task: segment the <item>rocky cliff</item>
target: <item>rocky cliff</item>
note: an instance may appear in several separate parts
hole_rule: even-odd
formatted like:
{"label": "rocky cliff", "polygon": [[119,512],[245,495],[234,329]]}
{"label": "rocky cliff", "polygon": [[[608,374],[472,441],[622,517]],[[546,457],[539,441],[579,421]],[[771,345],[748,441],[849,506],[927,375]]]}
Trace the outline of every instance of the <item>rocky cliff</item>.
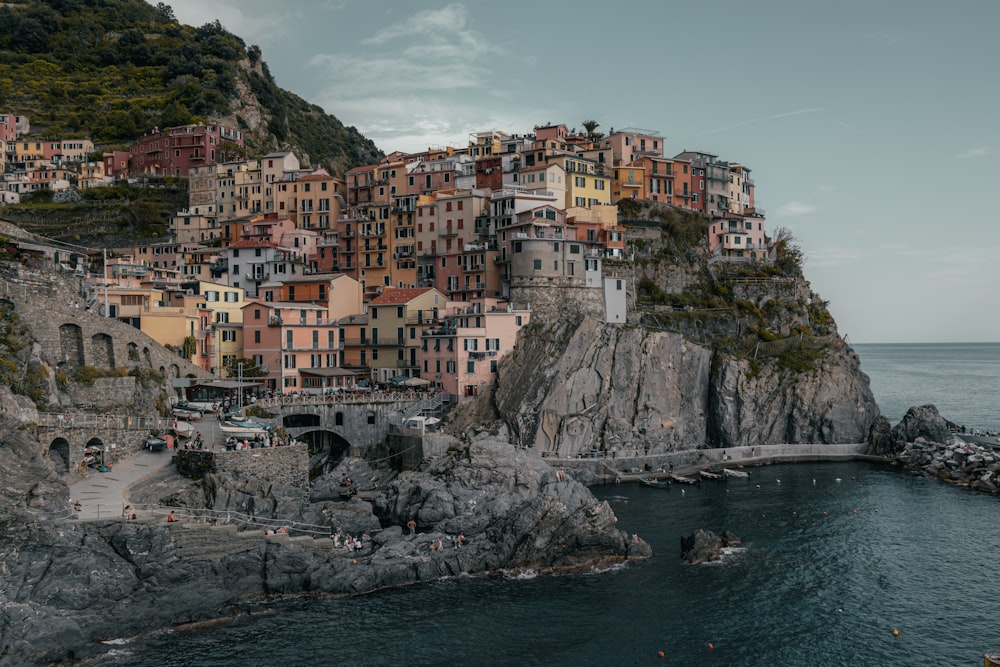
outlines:
{"label": "rocky cliff", "polygon": [[494,402],[518,446],[531,447],[551,456],[571,457],[593,450],[657,453],[693,448],[785,443],[837,443],[864,442],[879,412],[855,354],[843,343],[831,340],[807,372],[794,372],[775,362],[758,362],[694,342],[679,333],[634,326],[607,325],[593,318],[530,326],[513,356],[502,365]]}
{"label": "rocky cliff", "polygon": [[[598,313],[566,303],[572,295],[542,312],[535,312],[512,356],[502,362],[493,401],[497,412],[519,446],[534,448],[548,456],[572,457],[594,451],[652,454],[687,449],[763,444],[865,443],[879,413],[858,357],[840,336],[825,303],[811,290],[797,261],[715,264],[706,258],[703,221],[691,218],[682,230],[677,225],[629,230],[636,261],[618,267],[630,288],[628,325],[606,324]],[[550,303],[527,294],[521,296],[534,305]]]}

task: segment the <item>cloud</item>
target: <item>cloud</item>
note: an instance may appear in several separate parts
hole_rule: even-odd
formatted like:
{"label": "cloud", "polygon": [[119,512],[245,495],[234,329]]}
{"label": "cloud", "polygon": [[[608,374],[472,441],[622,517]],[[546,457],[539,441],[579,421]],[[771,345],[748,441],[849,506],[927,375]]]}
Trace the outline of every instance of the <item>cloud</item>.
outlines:
{"label": "cloud", "polygon": [[246,3],[205,2],[205,0],[171,0],[167,3],[171,6],[179,22],[197,27],[218,20],[226,30],[241,37],[249,44],[277,44],[281,38],[290,34],[289,25],[300,23],[303,18],[302,10],[286,9],[284,5],[279,9],[250,6]]}
{"label": "cloud", "polygon": [[777,208],[776,215],[780,217],[791,216],[796,216],[803,215],[815,212],[818,208],[817,206],[796,201],[791,201]]}
{"label": "cloud", "polygon": [[316,102],[359,130],[382,147],[392,150],[424,150],[430,145],[465,144],[469,131],[513,126],[505,123],[525,120],[534,109],[517,109],[517,118],[502,119],[486,100],[497,101],[496,88],[491,84],[493,57],[504,51],[473,28],[466,6],[456,3],[437,9],[425,9],[386,25],[360,40],[361,48],[315,55],[308,62],[323,79]]}
{"label": "cloud", "polygon": [[823,108],[808,108],[780,113],[758,118],[741,121],[736,123],[705,131],[699,133],[694,136],[699,136],[721,132],[751,124],[803,114],[823,111]]}
{"label": "cloud", "polygon": [[982,157],[988,154],[988,149],[984,147],[974,148],[969,149],[962,153],[956,156],[956,159],[966,159],[971,158]]}

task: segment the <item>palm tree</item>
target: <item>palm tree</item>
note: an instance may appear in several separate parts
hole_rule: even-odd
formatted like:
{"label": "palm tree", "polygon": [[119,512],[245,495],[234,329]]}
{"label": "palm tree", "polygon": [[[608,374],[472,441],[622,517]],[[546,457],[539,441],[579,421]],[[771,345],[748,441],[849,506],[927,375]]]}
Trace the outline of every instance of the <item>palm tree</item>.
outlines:
{"label": "palm tree", "polygon": [[594,141],[601,139],[604,135],[603,133],[595,132],[596,128],[601,124],[594,120],[584,120],[582,125],[586,131],[587,138]]}

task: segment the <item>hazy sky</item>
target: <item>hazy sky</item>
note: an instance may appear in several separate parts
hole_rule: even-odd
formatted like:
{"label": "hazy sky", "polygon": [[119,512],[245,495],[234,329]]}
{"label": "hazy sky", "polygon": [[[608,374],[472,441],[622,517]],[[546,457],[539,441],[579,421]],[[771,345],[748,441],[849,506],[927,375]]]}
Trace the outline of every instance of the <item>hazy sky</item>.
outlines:
{"label": "hazy sky", "polygon": [[931,2],[926,0],[727,0],[618,2],[494,1],[262,0],[168,0],[180,21],[197,26],[216,19],[249,44],[257,44],[278,83],[370,136],[383,151],[424,149],[431,145],[465,145],[472,131],[531,132],[534,125],[561,122],[572,128],[591,118],[601,123],[600,130],[638,126],[663,133],[668,156],[689,148],[750,166],[769,230],[790,228],[807,255],[805,273],[852,342],[1000,341],[1000,224],[992,203],[998,177],[992,174],[1000,149],[1000,38],[1000,1]]}

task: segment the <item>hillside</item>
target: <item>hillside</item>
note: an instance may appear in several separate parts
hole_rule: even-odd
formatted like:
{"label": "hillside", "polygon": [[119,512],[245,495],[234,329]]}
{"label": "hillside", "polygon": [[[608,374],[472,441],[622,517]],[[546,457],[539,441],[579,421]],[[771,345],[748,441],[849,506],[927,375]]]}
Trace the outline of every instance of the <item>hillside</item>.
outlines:
{"label": "hillside", "polygon": [[179,24],[166,4],[151,5],[139,0],[31,0],[0,4],[0,109],[28,116],[33,137],[46,138],[89,137],[99,148],[121,147],[138,138],[149,129],[225,119],[243,129],[250,157],[276,150],[293,150],[305,162],[340,172],[375,160],[382,154],[373,143],[320,108],[277,86],[262,58],[261,50],[225,30],[218,21],[195,28]]}

